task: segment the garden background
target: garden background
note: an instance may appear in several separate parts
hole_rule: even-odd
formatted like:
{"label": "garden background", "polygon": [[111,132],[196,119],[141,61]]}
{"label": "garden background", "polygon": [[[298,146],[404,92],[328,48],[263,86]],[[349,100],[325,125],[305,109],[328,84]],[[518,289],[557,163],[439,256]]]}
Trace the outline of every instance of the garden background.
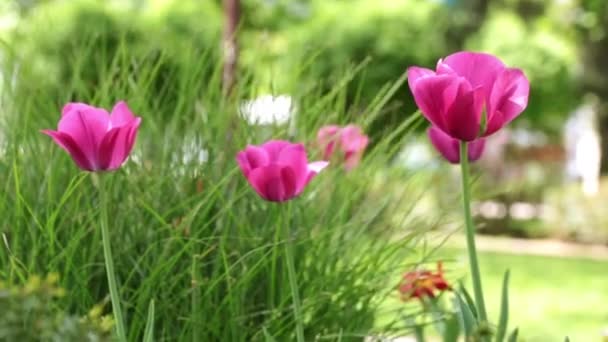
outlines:
{"label": "garden background", "polygon": [[[286,272],[270,272],[283,254],[275,226],[288,223],[295,232],[296,262],[307,338],[311,340],[358,340],[379,334],[410,335],[409,320],[421,310],[418,303],[401,302],[395,288],[403,272],[441,260],[451,282],[467,281],[460,209],[458,170],[443,161],[425,140],[426,122],[418,115],[405,78],[406,67],[417,65],[433,68],[439,58],[461,49],[494,53],[508,65],[523,68],[531,83],[530,104],[506,133],[491,138],[484,156],[475,166],[474,210],[480,234],[480,260],[491,312],[497,313],[502,273],[511,269],[511,326],[519,326],[524,341],[554,341],[569,335],[572,341],[601,341],[608,328],[608,180],[603,175],[608,168],[608,4],[603,0],[281,0],[203,1],[185,0],[4,0],[0,5],[0,122],[0,289],[13,289],[0,319],[0,336],[31,336],[44,332],[62,337],[107,333],[111,310],[97,225],[100,212],[94,178],[82,173],[39,130],[54,127],[64,103],[79,100],[108,108],[123,98],[143,120],[134,154],[108,185],[110,222],[115,262],[131,340],[142,339],[153,299],[156,340],[290,340],[294,327]],[[318,176],[292,207],[291,223],[282,221],[281,208],[258,199],[240,174],[233,156],[246,145],[277,138],[304,142],[315,158],[321,155],[314,142],[317,130],[323,125],[352,123],[361,125],[372,141],[359,167],[348,173],[336,165]],[[32,327],[15,324],[27,299],[35,309]]]}

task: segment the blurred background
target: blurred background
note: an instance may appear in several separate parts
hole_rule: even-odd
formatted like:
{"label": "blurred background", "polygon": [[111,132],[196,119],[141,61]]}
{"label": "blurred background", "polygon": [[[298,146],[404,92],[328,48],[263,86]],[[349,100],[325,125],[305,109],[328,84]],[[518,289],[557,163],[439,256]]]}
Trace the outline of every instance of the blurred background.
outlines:
{"label": "blurred background", "polygon": [[[417,110],[403,76],[408,65],[433,67],[439,58],[462,49],[494,53],[508,65],[523,69],[532,84],[528,109],[509,128],[491,137],[484,156],[475,167],[477,174],[474,209],[481,234],[479,245],[484,252],[482,266],[492,293],[498,293],[501,275],[494,266],[511,267],[513,273],[512,300],[513,320],[535,341],[553,340],[556,326],[582,341],[598,340],[608,325],[608,165],[608,1],[602,0],[105,0],[3,0],[0,4],[0,73],[11,80],[12,94],[19,97],[35,97],[41,93],[67,100],[94,98],[101,78],[113,73],[112,56],[126,50],[132,67],[136,72],[141,65],[155,65],[155,72],[144,95],[158,107],[158,115],[174,115],[181,75],[188,74],[190,59],[182,57],[194,51],[223,65],[222,78],[226,97],[236,83],[244,99],[240,112],[249,122],[285,122],[290,115],[306,115],[307,109],[297,105],[293,99],[312,92],[329,93],[341,82],[346,89],[334,119],[344,112],[355,118],[375,103],[378,93],[396,85],[397,91],[387,93],[386,106],[365,125],[372,143],[391,133]],[[423,123],[391,157],[394,165],[424,174],[428,181],[419,183],[422,193],[414,211],[422,217],[442,217],[436,235],[448,237],[446,257],[458,258],[463,239],[453,230],[459,220],[457,169],[443,163],[426,141]],[[75,73],[80,75],[75,91],[66,98],[62,85],[72,82]],[[388,194],[405,191],[396,181],[382,189]],[[199,77],[217,77],[211,71]]]}

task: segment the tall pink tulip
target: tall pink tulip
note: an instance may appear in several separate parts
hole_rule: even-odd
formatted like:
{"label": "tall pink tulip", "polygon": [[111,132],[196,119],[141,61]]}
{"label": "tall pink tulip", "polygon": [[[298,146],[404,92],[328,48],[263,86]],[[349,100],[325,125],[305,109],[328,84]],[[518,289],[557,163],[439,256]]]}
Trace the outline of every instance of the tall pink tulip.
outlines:
{"label": "tall pink tulip", "polygon": [[333,125],[324,126],[319,131],[317,135],[317,142],[323,151],[323,159],[329,160],[337,149],[342,153],[344,163],[345,170],[350,170],[358,165],[369,142],[369,138],[365,135],[360,127],[351,124],[344,127]]}
{"label": "tall pink tulip", "polygon": [[[430,140],[432,144],[443,157],[451,163],[456,164],[460,163],[460,151],[459,140],[453,138],[434,126],[431,126],[427,132]],[[481,157],[485,147],[485,138],[478,138],[468,144],[468,157],[469,161],[473,162],[477,160]]]}
{"label": "tall pink tulip", "polygon": [[104,109],[98,108],[82,103],[69,103],[63,107],[62,116],[59,122],[57,131],[51,130],[42,130],[42,133],[49,135],[62,148],[68,152],[79,168],[88,171],[102,171],[118,169],[128,157],[134,145],[141,120],[141,118],[134,116],[124,101],[120,101],[113,108],[111,114]]}
{"label": "tall pink tulip", "polygon": [[[435,71],[419,67],[411,67],[407,70],[408,76],[408,83],[416,103],[425,117],[436,127],[455,139],[466,141],[473,141],[479,136],[487,136],[495,132],[514,119],[526,108],[528,102],[529,88],[529,83],[526,77],[520,69],[506,67],[498,58],[489,54],[470,52],[458,52],[438,61]],[[482,112],[486,113],[486,128],[481,133]]]}
{"label": "tall pink tulip", "polygon": [[301,194],[305,187],[317,173],[327,166],[327,162],[321,161],[308,163],[305,147],[301,144],[296,144],[280,140],[271,140],[259,146],[248,145],[246,149],[237,154],[236,159],[246,179],[257,193],[265,200],[276,202],[281,202],[289,200]]}

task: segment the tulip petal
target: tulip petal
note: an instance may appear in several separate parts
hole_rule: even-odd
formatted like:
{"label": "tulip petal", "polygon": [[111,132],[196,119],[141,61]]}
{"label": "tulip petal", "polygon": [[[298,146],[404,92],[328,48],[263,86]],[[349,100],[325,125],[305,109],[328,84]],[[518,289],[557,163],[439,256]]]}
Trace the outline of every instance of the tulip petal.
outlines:
{"label": "tulip petal", "polygon": [[133,147],[134,140],[132,137],[137,131],[139,123],[139,118],[135,122],[127,126],[121,126],[113,128],[109,131],[106,134],[100,145],[98,153],[99,156],[100,168],[106,170],[113,170],[118,168],[122,165],[129,155]]}
{"label": "tulip petal", "polygon": [[276,162],[278,165],[287,166],[293,171],[296,182],[296,191],[297,193],[301,192],[306,184],[306,182],[308,171],[308,164],[305,147],[301,144],[293,144],[282,149]]}
{"label": "tulip petal", "polygon": [[488,96],[498,73],[505,68],[504,64],[496,57],[490,54],[464,51],[447,56],[444,60],[439,63],[437,70],[438,74],[453,72],[467,79],[473,88],[484,87],[484,95]]}
{"label": "tulip petal", "polygon": [[85,103],[77,102],[73,102],[65,105],[62,109],[62,116],[72,111],[85,111],[91,109],[100,109],[89,105]]}
{"label": "tulip petal", "polygon": [[352,152],[350,153],[358,152],[366,148],[369,141],[368,137],[364,134],[360,127],[353,125],[348,125],[342,129],[341,134],[341,141],[342,147],[345,152]]}
{"label": "tulip petal", "polygon": [[478,138],[468,144],[468,155],[469,161],[473,162],[478,160],[482,155],[485,148],[486,139],[482,138]]}
{"label": "tulip petal", "polygon": [[286,201],[295,195],[296,183],[296,179],[293,170],[289,167],[285,167],[275,164],[271,164],[251,171],[247,179],[256,192],[264,199],[269,201],[278,202]]}
{"label": "tulip petal", "polygon": [[412,66],[414,67],[408,67],[407,71],[408,85],[413,94],[415,87],[415,83],[421,78],[429,76],[434,76],[435,72],[432,70],[425,68]]}
{"label": "tulip petal", "polygon": [[323,159],[327,160],[331,158],[331,156],[334,152],[336,145],[337,136],[340,130],[340,127],[336,125],[328,125],[323,127],[318,131],[317,136],[317,142],[320,147],[323,151]]}
{"label": "tulip petal", "polygon": [[79,168],[88,171],[95,171],[96,169],[94,166],[88,159],[77,143],[72,138],[71,136],[65,133],[51,130],[42,130],[41,132],[49,136],[63,149],[70,155]]}
{"label": "tulip petal", "polygon": [[281,178],[284,191],[284,196],[283,200],[288,200],[294,197],[299,195],[301,193],[302,189],[298,191],[297,187],[299,181],[298,177],[291,166],[281,167]]}
{"label": "tulip petal", "polygon": [[[431,126],[427,132],[430,141],[437,151],[447,160],[451,163],[456,164],[460,163],[460,144],[459,140],[453,138],[438,128],[433,126]],[[479,138],[468,143],[468,158],[470,162],[474,162],[480,158],[485,148],[485,138]]]}
{"label": "tulip petal", "polygon": [[422,113],[432,124],[441,128],[445,128],[445,120],[443,115],[445,110],[446,105],[444,102],[444,98],[442,95],[446,89],[456,82],[458,82],[458,77],[446,75],[439,76],[430,76],[421,78],[416,82],[412,91],[415,101]]}
{"label": "tulip petal", "polygon": [[329,165],[329,162],[325,161],[316,161],[308,164],[308,169],[306,177],[304,183],[301,188],[297,189],[297,190],[296,194],[300,194],[303,190],[312,180],[316,175]]}
{"label": "tulip petal", "polygon": [[135,121],[132,123],[130,132],[127,139],[127,144],[129,147],[129,152],[126,154],[129,154],[133,147],[136,141],[138,133],[139,128],[141,124],[141,120],[143,120],[139,117],[136,117]]}
{"label": "tulip petal", "polygon": [[349,171],[355,168],[360,162],[362,158],[363,154],[363,150],[359,150],[361,151],[353,152],[347,152],[345,155],[344,166],[345,171]]}
{"label": "tulip petal", "polygon": [[98,165],[97,149],[109,127],[110,123],[108,114],[105,110],[85,105],[72,105],[70,110],[65,111],[58,124],[58,131],[65,133],[71,136],[74,141],[78,145],[92,165]]}
{"label": "tulip petal", "polygon": [[459,149],[459,141],[453,138],[435,126],[431,126],[427,132],[429,139],[438,152],[447,160],[452,163],[456,164],[460,162]]}
{"label": "tulip petal", "polygon": [[443,102],[449,106],[445,108],[444,116],[445,128],[438,127],[451,136],[459,140],[470,141],[475,140],[479,133],[481,117],[483,106],[483,89],[480,87],[472,91],[471,87],[465,79],[459,77],[459,81],[454,83],[444,91],[443,95],[444,99]]}
{"label": "tulip petal", "polygon": [[329,162],[325,161],[316,161],[308,164],[308,170],[309,172],[313,172],[316,174],[320,172],[329,165]]}
{"label": "tulip petal", "polygon": [[124,129],[118,128],[114,128],[106,133],[102,141],[99,146],[98,154],[99,168],[106,170],[110,169],[110,165],[115,154],[119,154],[120,153],[119,149],[121,149],[121,141],[123,146],[126,138],[126,133]]}
{"label": "tulip petal", "polygon": [[262,149],[266,150],[267,153],[269,158],[269,162],[274,162],[277,160],[282,149],[293,144],[288,141],[280,140],[272,140],[267,142],[260,146]]}
{"label": "tulip petal", "polygon": [[238,153],[236,158],[239,165],[242,171],[246,177],[252,169],[265,166],[269,164],[270,160],[266,150],[256,146],[248,145],[245,150]]}
{"label": "tulip petal", "polygon": [[129,124],[133,122],[136,118],[132,113],[127,104],[123,101],[119,101],[114,107],[111,112],[110,117],[111,127],[115,127],[124,126]]}
{"label": "tulip petal", "polygon": [[417,104],[426,118],[430,121],[432,125],[437,127],[454,138],[467,141],[474,140],[478,134],[481,117],[481,113],[483,106],[482,88],[472,89],[469,83],[462,77],[446,75],[422,77],[416,83],[414,95]]}
{"label": "tulip petal", "polygon": [[324,143],[333,138],[334,138],[340,129],[340,126],[336,125],[328,125],[324,126],[320,129],[319,130],[317,134],[317,139]]}
{"label": "tulip petal", "polygon": [[521,70],[509,68],[500,73],[495,82],[489,97],[488,108],[488,120],[487,129],[484,135],[486,136],[492,134],[517,117],[527,107],[529,94],[529,82],[524,74]]}

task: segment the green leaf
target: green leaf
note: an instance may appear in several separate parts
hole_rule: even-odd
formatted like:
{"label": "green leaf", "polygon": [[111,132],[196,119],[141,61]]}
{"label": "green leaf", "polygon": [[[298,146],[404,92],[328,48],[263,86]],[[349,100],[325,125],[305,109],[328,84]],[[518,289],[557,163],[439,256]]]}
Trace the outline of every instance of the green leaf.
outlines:
{"label": "green leaf", "polygon": [[430,312],[433,318],[433,323],[435,328],[439,335],[443,335],[445,332],[445,322],[444,315],[445,315],[444,311],[440,306],[437,298],[432,298],[426,302],[430,308]]}
{"label": "green leaf", "polygon": [[263,327],[263,332],[265,337],[265,341],[268,342],[276,342],[276,339],[270,334],[266,328],[267,327]]}
{"label": "green leaf", "polygon": [[478,317],[477,309],[475,305],[475,303],[471,296],[466,289],[462,283],[460,283],[460,291],[463,295],[474,318],[476,322]]}
{"label": "green leaf", "polygon": [[508,342],[516,342],[518,339],[518,328],[515,328],[510,335],[508,339]]}
{"label": "green leaf", "polygon": [[443,342],[457,342],[460,334],[460,325],[458,317],[458,314],[452,314],[445,322],[445,327],[443,335]]}
{"label": "green leaf", "polygon": [[508,269],[504,274],[502,291],[501,306],[499,320],[496,332],[496,342],[502,342],[506,334],[508,322],[509,308],[508,286],[510,273]]}
{"label": "green leaf", "polygon": [[414,333],[416,337],[416,341],[419,342],[423,342],[425,341],[424,332],[424,327],[420,325],[416,325],[414,328]]}
{"label": "green leaf", "polygon": [[565,338],[565,342],[570,342],[569,338],[567,335]]}
{"label": "green leaf", "polygon": [[466,337],[470,337],[473,333],[475,328],[476,320],[472,313],[470,308],[467,304],[461,297],[458,293],[456,293],[455,300],[455,305],[458,309],[458,314],[459,320],[464,330]]}
{"label": "green leaf", "polygon": [[153,342],[154,340],[154,327],[155,311],[155,307],[154,300],[153,298],[150,302],[148,310],[148,314],[145,329],[143,340],[143,342]]}

